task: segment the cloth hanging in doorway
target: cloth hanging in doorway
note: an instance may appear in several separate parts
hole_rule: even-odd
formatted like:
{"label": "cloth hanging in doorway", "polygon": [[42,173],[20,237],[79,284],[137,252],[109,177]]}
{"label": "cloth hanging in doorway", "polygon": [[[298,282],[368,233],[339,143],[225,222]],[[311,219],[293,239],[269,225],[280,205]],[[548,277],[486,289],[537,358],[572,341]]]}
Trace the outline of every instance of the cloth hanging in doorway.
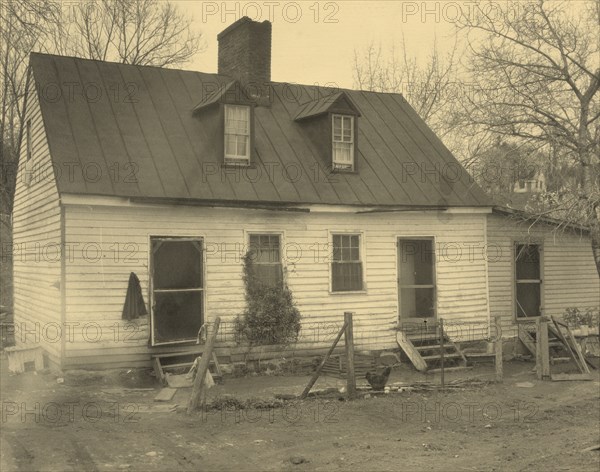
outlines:
{"label": "cloth hanging in doorway", "polygon": [[127,292],[122,314],[122,319],[127,320],[132,320],[147,314],[145,303],[143,297],[139,279],[135,273],[131,271],[129,279]]}

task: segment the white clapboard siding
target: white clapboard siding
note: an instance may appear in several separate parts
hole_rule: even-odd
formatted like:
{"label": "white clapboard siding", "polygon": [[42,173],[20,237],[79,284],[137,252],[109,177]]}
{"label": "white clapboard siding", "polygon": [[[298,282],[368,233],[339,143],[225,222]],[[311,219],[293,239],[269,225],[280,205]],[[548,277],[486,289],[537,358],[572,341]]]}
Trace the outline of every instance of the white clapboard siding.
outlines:
{"label": "white clapboard siding", "polygon": [[[113,367],[120,365],[148,365],[148,322],[143,322],[131,343],[114,338],[114,324],[120,320],[130,272],[135,272],[140,279],[146,303],[148,303],[148,236],[203,236],[206,250],[205,279],[205,318],[208,322],[218,316],[222,319],[219,349],[234,348],[233,321],[245,306],[241,259],[247,240],[247,232],[282,232],[287,281],[303,317],[303,327],[298,343],[285,350],[297,353],[320,352],[331,343],[340,327],[344,311],[355,311],[355,341],[358,349],[380,349],[397,347],[392,329],[397,321],[396,240],[398,236],[415,237],[435,237],[439,255],[437,259],[438,313],[447,320],[478,320],[487,328],[486,264],[483,256],[485,220],[484,214],[448,214],[441,222],[434,213],[407,212],[378,214],[304,213],[258,210],[156,205],[111,206],[67,204],[65,208],[65,244],[78,248],[66,262],[66,319],[91,329],[102,328],[100,341],[75,329],[75,338],[65,346],[65,364]],[[337,231],[361,231],[366,290],[362,293],[331,294],[327,244],[330,232]],[[472,258],[456,249],[466,248],[465,244],[479,249]]]}
{"label": "white clapboard siding", "polygon": [[542,302],[543,312],[546,316],[563,314],[567,307],[598,307],[600,303],[600,283],[593,259],[589,235],[573,230],[557,230],[552,226],[540,223],[535,225],[497,214],[488,215],[488,230],[490,305],[491,316],[502,315],[502,333],[504,337],[511,337],[516,335],[514,291],[514,256],[513,247],[516,241],[542,243]]}
{"label": "white clapboard siding", "polygon": [[25,126],[21,144],[13,213],[14,315],[17,345],[39,343],[46,350],[52,363],[59,364],[62,344],[61,297],[60,285],[61,279],[61,213],[58,193],[53,171],[37,95],[32,86],[28,95],[25,123],[31,118],[31,134],[32,156],[27,166],[32,175],[30,185],[26,186],[26,174],[27,144]]}

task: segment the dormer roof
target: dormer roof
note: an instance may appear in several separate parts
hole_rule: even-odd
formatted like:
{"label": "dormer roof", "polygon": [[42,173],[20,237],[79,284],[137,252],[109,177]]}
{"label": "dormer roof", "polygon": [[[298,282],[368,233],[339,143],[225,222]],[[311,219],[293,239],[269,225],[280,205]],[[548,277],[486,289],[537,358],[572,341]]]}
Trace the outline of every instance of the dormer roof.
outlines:
{"label": "dormer roof", "polygon": [[323,97],[309,101],[299,106],[294,119],[295,121],[299,121],[317,116],[328,112],[349,113],[357,116],[361,115],[358,108],[345,91],[338,91]]}

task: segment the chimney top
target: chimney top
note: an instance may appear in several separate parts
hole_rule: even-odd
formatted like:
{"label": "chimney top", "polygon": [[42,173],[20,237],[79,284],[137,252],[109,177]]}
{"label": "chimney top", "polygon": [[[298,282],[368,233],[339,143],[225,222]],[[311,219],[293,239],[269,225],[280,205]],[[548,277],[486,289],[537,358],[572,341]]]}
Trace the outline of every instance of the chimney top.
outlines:
{"label": "chimney top", "polygon": [[271,36],[272,26],[270,21],[256,22],[247,17],[242,17],[217,35],[219,45],[218,60],[218,73],[232,77],[240,82],[249,96],[257,100],[259,104],[270,104],[271,58]]}

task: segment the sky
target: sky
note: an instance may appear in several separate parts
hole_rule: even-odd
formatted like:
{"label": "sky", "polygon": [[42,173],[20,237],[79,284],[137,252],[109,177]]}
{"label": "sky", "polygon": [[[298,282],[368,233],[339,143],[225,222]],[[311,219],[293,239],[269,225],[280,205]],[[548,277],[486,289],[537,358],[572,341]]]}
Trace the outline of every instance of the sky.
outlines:
{"label": "sky", "polygon": [[441,51],[454,44],[454,32],[455,20],[459,8],[465,12],[472,7],[473,1],[351,1],[259,1],[253,2],[180,0],[174,3],[194,17],[193,27],[202,31],[206,49],[191,63],[184,68],[206,72],[215,72],[217,68],[217,34],[238,19],[245,15],[257,21],[271,20],[272,24],[272,81],[325,85],[329,84],[347,88],[353,86],[352,71],[354,52],[364,50],[370,43],[379,44],[387,51],[395,44],[397,48],[402,44],[403,36],[410,51],[418,58],[424,59],[432,47],[435,37]]}

